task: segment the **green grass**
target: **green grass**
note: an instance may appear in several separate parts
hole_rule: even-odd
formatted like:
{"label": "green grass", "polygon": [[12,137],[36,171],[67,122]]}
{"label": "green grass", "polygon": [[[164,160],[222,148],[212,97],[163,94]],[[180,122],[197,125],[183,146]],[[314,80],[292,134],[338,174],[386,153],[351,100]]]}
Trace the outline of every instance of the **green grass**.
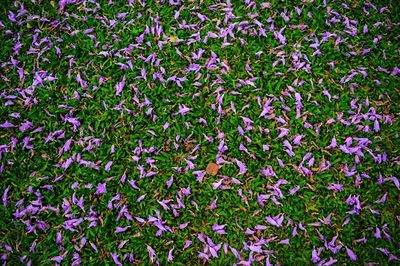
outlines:
{"label": "green grass", "polygon": [[[361,264],[395,265],[399,261],[392,261],[376,248],[384,248],[399,257],[399,190],[391,180],[378,185],[378,177],[398,177],[400,170],[399,112],[400,106],[399,75],[389,75],[399,64],[399,5],[394,1],[375,1],[378,10],[386,6],[388,11],[380,13],[366,6],[365,1],[349,2],[349,9],[336,0],[325,6],[321,2],[270,1],[271,8],[247,8],[244,1],[231,0],[235,17],[224,24],[224,9],[212,10],[207,7],[217,3],[209,0],[186,2],[182,8],[149,0],[144,8],[136,0],[132,7],[115,0],[113,4],[99,0],[101,8],[94,12],[83,9],[83,4],[67,5],[64,12],[58,12],[58,1],[5,1],[0,4],[0,21],[5,25],[0,30],[0,124],[9,121],[17,127],[0,129],[0,145],[6,145],[7,151],[0,154],[0,165],[5,168],[0,174],[0,192],[9,187],[7,206],[0,205],[0,253],[9,265],[25,264],[30,260],[33,265],[53,265],[51,258],[65,254],[62,264],[71,264],[78,255],[82,265],[113,265],[112,253],[117,252],[124,266],[131,252],[135,254],[135,264],[152,265],[146,245],[153,247],[161,265],[231,265],[239,262],[231,252],[218,251],[219,257],[206,262],[199,258],[198,252],[204,252],[205,245],[197,237],[201,232],[217,243],[224,243],[238,250],[243,260],[258,256],[243,247],[262,239],[270,239],[263,247],[271,263],[281,265],[310,265],[312,249],[325,246],[319,235],[329,240],[338,235],[337,243],[352,249],[357,256],[357,262],[350,261],[343,246],[336,255],[325,247],[320,256],[321,260],[334,257],[339,265]],[[369,149],[375,156],[387,152],[387,160],[379,165],[365,148],[353,176],[346,176],[345,167],[352,168],[357,158],[338,149],[349,137],[370,139]],[[147,219],[160,211],[162,220],[174,230],[156,237],[157,227],[151,222],[142,223],[124,218],[117,219],[122,206],[126,206],[132,216]],[[197,182],[193,171],[204,170],[209,162],[217,162],[221,131],[227,149],[222,156],[229,164],[222,164],[217,176],[205,175],[203,182]],[[228,36],[229,46],[221,47],[224,38],[208,38],[207,43],[202,42],[208,33],[247,20],[252,27],[245,32],[234,29],[235,40]],[[193,62],[204,66],[214,53],[219,58],[218,69],[200,69],[201,77],[192,72],[186,73],[192,53],[197,53],[201,47],[204,51],[203,57]],[[139,48],[134,46],[145,28],[153,26],[157,13],[164,32],[162,36],[146,35]],[[257,195],[278,193],[272,188],[281,179],[288,181],[279,186],[285,198],[276,197],[281,206],[269,199],[259,206]],[[307,55],[311,70],[292,70],[295,61],[291,55],[297,52]],[[303,176],[297,168],[309,151],[316,162],[309,168],[313,175]],[[362,209],[359,215],[348,214],[353,208],[344,202],[352,195],[360,195]],[[48,71],[56,80],[31,87],[38,71]],[[153,73],[163,73],[164,80],[172,76],[188,78],[180,88],[176,83],[153,80]],[[266,22],[271,16],[276,32],[285,27],[286,46],[282,46]],[[66,169],[57,166],[78,155],[98,168],[73,163]],[[326,32],[337,35],[320,44],[321,55],[313,56],[315,49],[309,47],[317,37],[320,42]],[[278,228],[266,223],[265,217],[285,213],[284,225]],[[183,188],[189,188],[192,194],[181,197],[185,208],[175,208],[179,215],[175,217],[171,210]],[[45,210],[16,217],[17,212],[29,207],[53,206],[59,211]],[[356,37],[346,33],[345,18],[358,21]],[[265,25],[266,37],[250,34],[256,29],[253,14],[258,14],[256,19]],[[63,227],[65,221],[72,218],[85,220],[72,232]],[[353,71],[361,67],[366,67],[367,77],[358,74],[348,83],[340,83]],[[18,18],[19,25],[8,20],[9,10],[17,14],[22,4],[27,13]],[[271,119],[259,117],[266,99],[271,99]],[[391,238],[374,238],[375,228],[386,225]],[[242,117],[251,118],[254,129],[239,135],[238,126],[245,128]],[[47,229],[29,233],[26,224],[37,225],[42,221],[48,224]],[[46,136],[57,130],[65,130],[65,137],[46,142]],[[227,224],[227,235],[219,235],[211,229],[214,224]],[[12,56],[24,70],[25,81],[20,80],[18,70],[10,64]],[[71,123],[62,120],[66,115],[79,119],[81,125],[74,131]],[[213,189],[213,184],[224,177],[230,190]],[[125,76],[127,81],[120,97],[115,94],[115,86]],[[278,177],[265,177],[259,170],[270,165]],[[239,177],[235,158],[246,164],[248,171]],[[295,156],[291,157],[284,151],[283,140],[292,143]],[[143,62],[151,53],[158,53],[159,65]],[[107,194],[95,195],[97,183],[107,183]],[[192,110],[185,115],[173,115],[182,103]],[[292,88],[302,97],[300,117],[296,111],[296,100]],[[84,197],[84,210],[72,203],[72,196]],[[342,183],[344,191],[334,192],[326,189],[332,183]],[[252,235],[245,235],[246,228],[254,229],[257,224],[268,226]],[[60,149],[70,137],[74,140],[71,149],[61,154]],[[31,136],[34,149],[24,150],[22,140]],[[24,121],[32,121],[33,128],[24,132],[18,128]],[[326,25],[334,15],[333,10],[341,15],[342,22]],[[374,132],[373,111],[379,116],[380,132]],[[237,86],[240,82],[257,76],[253,86]],[[184,21],[198,26],[192,31],[178,26]],[[199,33],[201,41],[186,45],[193,33]],[[117,208],[108,209],[109,200],[118,194]],[[300,146],[293,145],[292,136],[304,135]],[[156,175],[141,178],[138,166]],[[331,214],[331,225],[314,224]],[[78,72],[88,85],[83,89],[76,80]],[[290,129],[288,136],[278,138],[281,127]],[[287,64],[272,65],[283,53]],[[158,201],[169,200],[169,210],[163,210]],[[117,227],[131,226],[122,234],[113,233]],[[167,262],[168,251],[174,247],[174,261]],[[62,206],[68,201],[71,205],[70,218]],[[291,19],[288,23],[279,15],[286,10]],[[123,71],[118,63],[127,64],[130,59],[132,67]],[[327,150],[334,136],[339,147]],[[319,172],[323,162],[330,162],[331,168]],[[140,191],[133,189],[128,180],[136,180]],[[147,71],[147,80],[138,79],[143,68]],[[58,231],[63,235],[62,245],[55,242]],[[82,31],[92,28],[95,41]],[[288,192],[298,184],[301,189],[292,196]],[[175,180],[169,189],[165,184],[172,175]],[[227,183],[231,177],[237,178],[242,184]],[[210,21],[202,22],[196,12],[208,17]],[[206,208],[218,198],[216,210]],[[181,43],[169,42],[168,37],[183,39]],[[104,168],[108,161],[114,161],[108,173]],[[119,20],[113,28],[107,27],[112,19]],[[238,148],[241,143],[255,158]],[[322,93],[325,89],[333,96],[331,101]],[[185,240],[193,241],[191,246],[183,250]],[[193,162],[196,168],[189,170],[186,160]],[[127,177],[125,184],[119,181],[125,170]],[[387,201],[375,204],[386,192]],[[296,13],[294,6],[304,8],[300,16]],[[22,44],[17,54],[13,49],[15,43]],[[247,198],[248,205],[238,193],[239,188]],[[358,99],[357,108],[350,107],[353,99]],[[184,223],[190,223],[183,231],[177,227]],[[146,193],[145,199],[137,204],[136,199]],[[252,70],[248,73],[245,69],[248,59]],[[369,32],[362,34],[363,26],[368,24]],[[13,149],[10,144],[14,138],[19,141]],[[91,217],[95,217],[96,225],[90,228]],[[357,175],[363,176],[359,185],[355,183]],[[291,236],[295,225],[298,231],[298,236]],[[290,238],[289,246],[278,242]],[[263,151],[263,144],[270,145],[270,151]],[[117,19],[118,13],[125,13],[125,19]],[[10,117],[11,113],[20,113],[21,118]],[[372,51],[362,56],[361,51],[368,48]],[[338,36],[346,41],[335,45]],[[46,18],[49,22],[38,20],[34,15]],[[179,9],[179,21],[172,19]],[[390,116],[392,123],[385,123],[385,116]],[[305,231],[298,229],[299,222],[306,227]],[[335,68],[331,70],[328,63],[335,61]],[[229,64],[229,71],[224,71],[223,63]],[[207,126],[198,121],[201,117],[207,121]],[[110,56],[100,55],[102,51],[111,52]],[[214,142],[207,141],[204,135],[214,138]],[[167,121],[170,125],[165,131],[162,127]],[[285,163],[285,168],[279,165],[278,158]],[[97,246],[98,253],[91,247],[90,242]],[[80,247],[83,236],[88,242]],[[87,9],[96,5],[87,1]],[[376,22],[382,22],[384,26],[374,27]],[[308,25],[301,31],[296,25]],[[367,243],[355,241],[367,237]],[[378,67],[387,69],[389,73],[379,71]],[[370,127],[370,132],[362,131],[365,126]],[[27,98],[38,103],[27,104]],[[342,225],[347,218],[352,220],[346,225]],[[352,123],[346,126],[339,119]],[[79,188],[70,188],[77,181]],[[121,104],[123,110],[113,110]],[[62,52],[58,57],[55,46]],[[218,107],[225,112],[219,116]],[[374,215],[370,209],[381,212]],[[93,189],[84,188],[92,183]],[[123,248],[117,247],[126,240]],[[370,14],[363,12],[363,5]],[[266,256],[259,263],[265,264]],[[198,209],[191,202],[198,203]]]}

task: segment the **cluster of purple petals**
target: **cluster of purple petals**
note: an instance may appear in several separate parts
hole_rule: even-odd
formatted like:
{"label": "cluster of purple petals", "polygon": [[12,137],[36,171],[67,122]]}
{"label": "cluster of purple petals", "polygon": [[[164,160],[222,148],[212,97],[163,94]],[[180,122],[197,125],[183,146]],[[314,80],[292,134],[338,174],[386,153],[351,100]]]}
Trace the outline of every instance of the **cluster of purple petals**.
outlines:
{"label": "cluster of purple petals", "polygon": [[[375,263],[364,259],[355,251],[367,244],[388,263],[399,263],[398,230],[394,226],[400,222],[400,217],[388,202],[397,202],[400,183],[396,172],[386,170],[400,166],[399,147],[381,147],[382,139],[396,128],[399,114],[386,106],[400,97],[392,84],[399,82],[400,69],[383,48],[392,45],[400,24],[392,19],[390,7],[368,1],[352,4],[336,1],[305,1],[278,9],[271,2],[231,1],[127,0],[122,6],[115,1],[79,0],[58,0],[37,8],[41,1],[14,1],[0,21],[1,38],[12,43],[8,52],[0,58],[0,167],[2,212],[9,214],[1,235],[9,231],[11,226],[25,230],[21,234],[34,239],[24,251],[17,242],[0,240],[0,263],[13,265],[11,258],[17,256],[20,263],[32,266],[47,234],[53,234],[51,256],[44,263],[83,265],[88,253],[115,264],[148,263],[162,265],[176,262],[190,252],[193,262],[205,263],[231,256],[234,265],[284,264],[284,247],[301,238],[309,238],[313,247],[307,254],[310,264],[325,266],[347,262]],[[321,193],[336,201],[346,212],[314,210],[306,217],[296,217],[291,206],[293,199],[303,200],[310,192],[314,200]],[[238,213],[244,211],[249,226],[244,226],[236,214],[228,220],[213,219],[225,208],[224,194],[237,198]],[[360,228],[359,219],[376,220],[374,227],[362,228],[363,234],[345,235],[348,227]],[[219,167],[218,175],[212,177],[206,171],[205,152]],[[110,229],[117,243],[110,250],[100,234]],[[368,56],[381,56],[382,67],[363,59]],[[105,11],[111,6],[124,11],[109,17]],[[129,250],[128,246],[142,242],[139,253]],[[202,189],[208,189],[210,197],[197,197]],[[153,94],[156,89],[169,92],[161,97]],[[103,218],[111,212],[114,221],[107,223]],[[202,215],[206,220],[205,225],[195,223]],[[333,113],[320,115],[329,105]],[[98,117],[105,117],[106,125],[97,123]],[[96,242],[88,232],[100,233]],[[281,86],[269,84],[270,80],[280,80]],[[254,179],[261,180],[254,188],[249,183]],[[232,51],[239,51],[247,57],[232,55]],[[329,73],[324,77],[313,74],[319,71]],[[394,217],[395,223],[385,220],[388,215]],[[158,139],[166,139],[162,145],[156,144]],[[177,234],[186,237],[175,242]],[[155,186],[162,179],[162,188]],[[321,144],[329,135],[328,143]],[[79,47],[85,42],[89,47]]]}

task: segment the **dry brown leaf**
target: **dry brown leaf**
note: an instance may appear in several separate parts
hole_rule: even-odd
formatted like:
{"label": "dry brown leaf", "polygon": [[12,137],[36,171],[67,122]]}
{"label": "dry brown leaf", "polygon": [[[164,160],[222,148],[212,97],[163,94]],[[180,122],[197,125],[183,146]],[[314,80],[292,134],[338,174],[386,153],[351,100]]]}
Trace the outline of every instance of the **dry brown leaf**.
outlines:
{"label": "dry brown leaf", "polygon": [[313,186],[309,184],[306,185],[311,189],[309,190],[316,191],[316,188]]}
{"label": "dry brown leaf", "polygon": [[239,207],[241,208],[236,209],[236,211],[240,210],[244,212],[247,212],[247,209],[243,207]]}
{"label": "dry brown leaf", "polygon": [[383,106],[387,104],[389,102],[387,101],[384,102],[380,101],[375,101],[374,103],[378,106]]}
{"label": "dry brown leaf", "polygon": [[214,176],[218,173],[219,166],[217,164],[213,163],[209,163],[206,168],[206,173],[211,175]]}
{"label": "dry brown leaf", "polygon": [[320,222],[316,222],[314,223],[310,223],[307,225],[315,227],[320,227],[321,225],[321,223]]}

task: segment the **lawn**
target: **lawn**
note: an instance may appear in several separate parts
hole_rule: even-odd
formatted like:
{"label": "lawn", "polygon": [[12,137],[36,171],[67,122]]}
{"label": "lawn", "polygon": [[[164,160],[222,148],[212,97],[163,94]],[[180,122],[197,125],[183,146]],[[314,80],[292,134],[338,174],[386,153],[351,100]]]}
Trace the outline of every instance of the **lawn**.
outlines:
{"label": "lawn", "polygon": [[395,0],[314,1],[190,0],[59,0],[2,0],[0,5],[0,265],[348,265],[400,265],[400,79],[400,3]]}

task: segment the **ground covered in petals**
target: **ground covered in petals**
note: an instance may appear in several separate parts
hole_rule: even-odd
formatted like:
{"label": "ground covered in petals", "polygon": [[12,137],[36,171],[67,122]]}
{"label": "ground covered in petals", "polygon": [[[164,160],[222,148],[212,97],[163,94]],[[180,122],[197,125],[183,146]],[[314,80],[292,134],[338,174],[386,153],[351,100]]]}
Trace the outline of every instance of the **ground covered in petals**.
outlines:
{"label": "ground covered in petals", "polygon": [[400,6],[398,1],[316,1],[188,0],[103,0],[3,0],[0,4],[0,259],[1,265],[168,265],[394,265],[400,263],[400,216],[399,199],[400,147],[399,30]]}

